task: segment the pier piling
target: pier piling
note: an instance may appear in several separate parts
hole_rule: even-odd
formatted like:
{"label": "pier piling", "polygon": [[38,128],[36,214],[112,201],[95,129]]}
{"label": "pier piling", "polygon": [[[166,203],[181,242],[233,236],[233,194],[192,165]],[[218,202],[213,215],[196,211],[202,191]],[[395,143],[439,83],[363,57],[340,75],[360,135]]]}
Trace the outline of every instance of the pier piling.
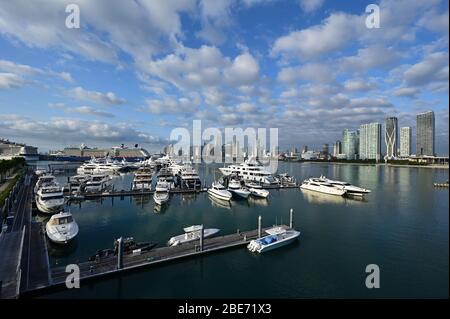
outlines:
{"label": "pier piling", "polygon": [[121,236],[117,241],[118,246],[117,263],[117,269],[121,269],[122,267],[122,263],[123,259],[122,257],[123,241]]}
{"label": "pier piling", "polygon": [[200,232],[200,251],[203,251],[204,235],[204,227],[202,223]]}
{"label": "pier piling", "polygon": [[290,221],[289,226],[292,230],[293,228],[293,210],[291,207],[290,212]]}
{"label": "pier piling", "polygon": [[261,215],[259,215],[258,220],[258,238],[261,238],[261,233],[262,223],[262,219]]}

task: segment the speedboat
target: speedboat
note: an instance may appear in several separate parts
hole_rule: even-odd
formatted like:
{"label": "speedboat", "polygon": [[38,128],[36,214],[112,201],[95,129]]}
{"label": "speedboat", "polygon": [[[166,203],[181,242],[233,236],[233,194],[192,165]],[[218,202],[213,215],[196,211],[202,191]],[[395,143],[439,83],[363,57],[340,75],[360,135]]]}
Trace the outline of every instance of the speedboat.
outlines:
{"label": "speedboat", "polygon": [[169,201],[169,184],[165,181],[158,181],[156,185],[154,195],[153,193],[153,198],[156,204],[158,205],[162,205]]}
{"label": "speedboat", "polygon": [[74,220],[71,213],[67,212],[60,212],[60,213],[53,215],[47,223],[46,226],[46,233],[49,239],[53,242],[57,244],[66,244],[76,237],[79,231],[78,225]]}
{"label": "speedboat", "polygon": [[208,194],[215,198],[217,198],[223,200],[228,201],[232,198],[232,194],[221,184],[218,182],[213,182],[211,188],[208,189]]}
{"label": "speedboat", "polygon": [[370,190],[356,186],[353,185],[347,182],[340,181],[336,180],[333,180],[329,179],[322,175],[320,179],[338,188],[346,191],[348,195],[359,196],[363,196],[371,192]]}
{"label": "speedboat", "polygon": [[261,253],[269,251],[275,249],[293,242],[300,236],[300,232],[292,229],[286,229],[280,226],[276,226],[265,231],[268,235],[255,240],[253,240],[249,243],[247,247],[249,251]]}
{"label": "speedboat", "polygon": [[151,190],[152,184],[152,171],[150,168],[140,167],[135,174],[133,181],[132,189],[135,190]]}
{"label": "speedboat", "polygon": [[250,188],[248,189],[251,194],[252,195],[256,197],[267,198],[269,195],[270,194],[268,190],[255,188]]}
{"label": "speedboat", "polygon": [[36,183],[34,188],[34,192],[35,194],[38,192],[39,188],[47,186],[56,185],[57,183],[56,179],[54,176],[50,175],[43,175],[39,177]]}
{"label": "speedboat", "polygon": [[344,189],[338,188],[331,184],[319,178],[309,178],[302,183],[300,187],[302,189],[304,189],[318,192],[331,195],[342,196],[346,194],[346,190]]}
{"label": "speedboat", "polygon": [[225,176],[229,176],[233,174],[237,176],[245,181],[255,181],[261,183],[267,184],[271,184],[275,182],[274,178],[270,172],[266,170],[264,166],[260,164],[257,160],[253,159],[249,159],[238,165],[234,164],[230,165],[227,167],[219,168],[220,172]]}
{"label": "speedboat", "polygon": [[59,211],[64,207],[65,201],[63,194],[63,188],[59,184],[55,184],[51,186],[46,186],[40,187],[36,195],[36,205],[39,211],[49,214],[53,214]]}
{"label": "speedboat", "polygon": [[240,181],[232,179],[230,179],[228,185],[228,190],[234,194],[236,195],[234,196],[241,198],[246,199],[249,197],[250,193],[251,192],[244,187],[242,187]]}
{"label": "speedboat", "polygon": [[[201,231],[202,225],[192,225],[194,226],[190,226],[183,229],[185,232],[184,234],[172,237],[170,239],[168,243],[169,246],[177,246],[177,245],[197,240],[199,240],[201,235]],[[205,238],[210,237],[214,235],[220,231],[220,229],[214,228],[206,228],[204,229],[203,230],[203,237]]]}
{"label": "speedboat", "polygon": [[85,189],[86,192],[100,192],[104,190],[109,187],[110,183],[110,178],[108,175],[102,174],[94,174],[96,175],[92,175],[90,180],[86,182]]}

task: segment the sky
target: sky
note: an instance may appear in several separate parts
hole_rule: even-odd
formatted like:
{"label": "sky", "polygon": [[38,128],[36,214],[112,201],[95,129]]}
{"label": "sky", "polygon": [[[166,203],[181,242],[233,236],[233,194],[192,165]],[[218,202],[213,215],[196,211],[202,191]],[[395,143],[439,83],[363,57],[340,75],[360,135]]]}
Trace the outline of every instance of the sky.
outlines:
{"label": "sky", "polygon": [[[159,151],[169,140],[171,130],[178,127],[192,128],[192,120],[202,120],[202,127],[278,128],[280,149],[285,149],[307,145],[312,148],[341,139],[343,129],[358,129],[361,124],[373,122],[384,123],[387,116],[398,116],[399,126],[411,126],[415,137],[415,118],[417,113],[434,110],[436,118],[436,153],[448,156],[449,86],[449,13],[447,0],[383,0],[379,1],[271,0],[70,0],[0,0],[0,137],[37,146],[42,152],[85,143],[89,146],[140,145],[153,152]],[[366,6],[373,3],[380,7],[380,28],[366,28]],[[80,28],[66,28],[66,5],[78,4],[80,11]]]}

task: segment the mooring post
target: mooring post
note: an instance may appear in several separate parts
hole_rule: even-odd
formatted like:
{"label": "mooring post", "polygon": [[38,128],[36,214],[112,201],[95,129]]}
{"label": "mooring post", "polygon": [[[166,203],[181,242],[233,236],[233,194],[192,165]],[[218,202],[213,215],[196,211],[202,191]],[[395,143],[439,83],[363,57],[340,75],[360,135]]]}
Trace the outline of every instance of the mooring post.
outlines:
{"label": "mooring post", "polygon": [[200,231],[200,251],[203,251],[204,237],[204,227],[202,223]]}
{"label": "mooring post", "polygon": [[291,207],[290,212],[290,222],[289,226],[292,230],[293,228],[293,210]]}
{"label": "mooring post", "polygon": [[261,231],[262,223],[262,219],[261,215],[259,215],[258,220],[258,238],[261,238]]}
{"label": "mooring post", "polygon": [[123,247],[122,242],[122,237],[121,237],[117,240],[118,246],[118,253],[117,268],[120,269],[122,268],[122,251]]}
{"label": "mooring post", "polygon": [[72,186],[70,182],[69,183],[69,196],[73,195],[72,194]]}

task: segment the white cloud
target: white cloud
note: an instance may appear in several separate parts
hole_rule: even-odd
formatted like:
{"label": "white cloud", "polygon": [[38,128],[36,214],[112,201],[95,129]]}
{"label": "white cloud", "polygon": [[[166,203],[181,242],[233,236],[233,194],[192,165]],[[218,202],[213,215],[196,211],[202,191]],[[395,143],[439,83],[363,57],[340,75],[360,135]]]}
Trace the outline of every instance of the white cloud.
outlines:
{"label": "white cloud", "polygon": [[26,84],[26,81],[21,77],[15,74],[9,73],[0,73],[0,89],[5,89],[18,88]]}
{"label": "white cloud", "polygon": [[115,115],[109,112],[104,111],[100,110],[87,106],[70,107],[65,105],[64,103],[49,103],[49,108],[59,109],[63,110],[66,113],[73,113],[77,114],[90,115],[107,118],[111,118],[115,117]]}
{"label": "white cloud", "polygon": [[234,86],[248,85],[254,83],[258,80],[259,76],[259,65],[255,58],[251,54],[247,53],[243,53],[235,58],[233,62],[229,67],[224,70],[224,74],[227,82]]}
{"label": "white cloud", "polygon": [[331,69],[328,65],[324,64],[315,63],[311,63],[295,67],[288,67],[281,69],[278,75],[278,80],[283,83],[292,83],[300,80],[307,81],[324,83],[333,82],[335,78],[335,71]]}
{"label": "white cloud", "polygon": [[22,76],[29,77],[44,76],[57,78],[63,80],[67,82],[72,82],[74,81],[70,73],[66,72],[56,72],[52,70],[45,70],[27,65],[17,63],[12,61],[6,60],[0,60],[0,71],[2,71]]}
{"label": "white cloud", "polygon": [[95,91],[90,91],[85,89],[81,87],[75,87],[67,92],[69,96],[75,99],[80,100],[103,104],[112,105],[117,105],[125,103],[125,100],[118,97],[112,92],[103,93]]}
{"label": "white cloud", "polygon": [[386,47],[381,45],[375,45],[371,46],[358,49],[357,54],[353,56],[348,56],[341,59],[339,64],[341,71],[346,72],[357,72],[355,73],[365,72],[371,69],[375,69],[384,68],[394,65],[394,63],[400,59],[401,55],[394,49],[390,47]]}
{"label": "white cloud", "polygon": [[412,97],[417,97],[420,92],[420,90],[416,88],[410,87],[402,87],[394,90],[394,95],[401,97],[409,97],[414,98]]}
{"label": "white cloud", "polygon": [[369,91],[373,90],[377,87],[375,83],[362,79],[351,79],[344,82],[344,88],[348,91]]}
{"label": "white cloud", "polygon": [[404,79],[407,85],[412,86],[419,86],[428,84],[432,82],[441,82],[445,81],[448,82],[449,78],[449,56],[448,52],[436,52],[428,56],[422,61],[413,65],[408,69],[404,73]]}
{"label": "white cloud", "polygon": [[324,1],[325,0],[299,0],[300,7],[301,7],[304,12],[309,13],[313,12],[320,8],[323,5]]}

